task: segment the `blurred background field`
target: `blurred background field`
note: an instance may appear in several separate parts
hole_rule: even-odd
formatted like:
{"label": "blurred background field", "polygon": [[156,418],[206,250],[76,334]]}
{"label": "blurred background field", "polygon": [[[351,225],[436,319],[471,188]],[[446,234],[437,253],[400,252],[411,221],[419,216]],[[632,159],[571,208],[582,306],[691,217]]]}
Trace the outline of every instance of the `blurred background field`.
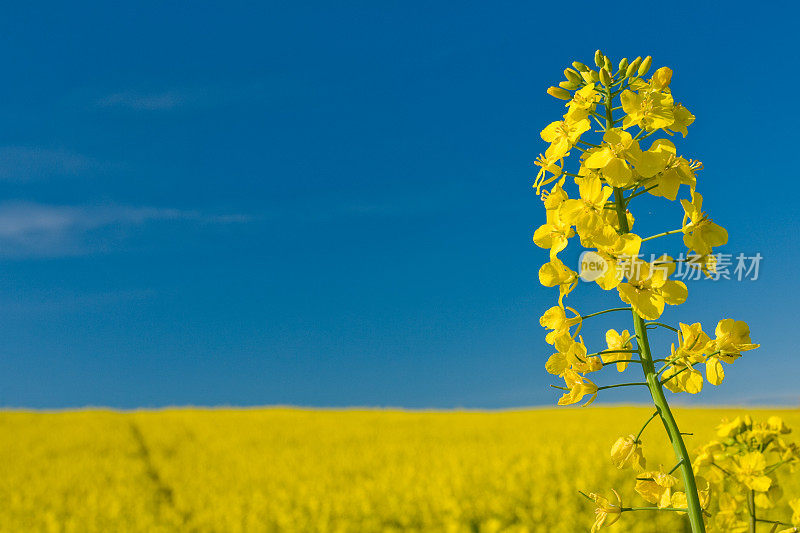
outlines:
{"label": "blurred background field", "polygon": [[[89,410],[62,412],[2,412],[0,420],[0,532],[44,531],[97,532],[120,531],[178,531],[219,532],[257,531],[338,532],[404,531],[555,532],[588,531],[593,519],[591,504],[578,495],[578,490],[610,493],[612,487],[620,491],[626,504],[643,504],[633,491],[632,471],[615,471],[609,460],[609,448],[617,436],[636,432],[652,411],[645,407],[594,407],[487,412],[443,411],[256,409],[175,409],[128,412]],[[695,434],[687,438],[690,450],[709,439],[720,419],[746,413],[761,419],[776,413],[792,428],[800,428],[800,410],[684,409],[676,412],[681,429]],[[610,531],[675,532],[684,528],[667,513],[639,513],[635,522],[628,514]],[[649,466],[674,464],[660,425],[652,423],[644,433],[645,451]],[[800,480],[784,480],[786,492],[798,493]],[[789,508],[774,511],[785,515]]]}

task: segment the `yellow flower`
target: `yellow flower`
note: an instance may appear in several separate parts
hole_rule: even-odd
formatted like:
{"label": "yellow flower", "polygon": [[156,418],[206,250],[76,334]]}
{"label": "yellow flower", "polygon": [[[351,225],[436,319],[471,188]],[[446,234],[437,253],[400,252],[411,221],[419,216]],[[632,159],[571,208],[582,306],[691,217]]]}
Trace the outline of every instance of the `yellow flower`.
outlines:
{"label": "yellow flower", "polygon": [[703,389],[703,377],[701,373],[694,369],[693,365],[685,360],[676,360],[668,369],[664,371],[663,378],[664,386],[669,390],[676,393],[681,392],[686,392],[690,394],[697,394]]}
{"label": "yellow flower", "polygon": [[757,451],[753,451],[734,458],[733,472],[737,480],[752,490],[759,492],[766,492],[772,483],[772,479],[764,474],[766,467],[766,460],[763,454]]}
{"label": "yellow flower", "polygon": [[587,357],[588,351],[582,340],[578,341],[573,341],[567,350],[553,354],[548,360],[545,366],[546,370],[552,374],[561,376],[568,370],[584,373],[589,373],[602,369],[602,362],[597,356]]}
{"label": "yellow flower", "polygon": [[[622,350],[632,350],[631,336],[628,330],[624,330],[619,334],[615,329],[611,329],[606,332],[606,340],[609,351]],[[629,353],[609,353],[602,354],[603,362],[608,363],[623,360],[628,360],[634,355]],[[617,362],[616,367],[619,372],[623,372],[629,364],[628,362]]]}
{"label": "yellow flower", "polygon": [[695,470],[699,467],[704,466],[708,466],[715,461],[716,456],[724,451],[723,445],[718,441],[711,441],[711,442],[701,447],[697,452],[693,466]]}
{"label": "yellow flower", "polygon": [[[541,191],[541,188],[545,185],[557,179],[561,174],[563,170],[563,158],[568,156],[569,152],[560,157],[551,157],[540,154],[534,163],[535,165],[540,167],[540,168],[534,181],[534,186],[538,195]],[[553,175],[547,178],[547,172],[549,172]]]}
{"label": "yellow flower", "polygon": [[743,533],[747,532],[748,528],[747,522],[740,519],[737,515],[742,505],[732,494],[722,492],[718,500],[719,509],[714,518],[714,523],[717,528],[716,531],[728,533]]}
{"label": "yellow flower", "polygon": [[720,425],[717,426],[717,435],[722,438],[728,438],[736,435],[746,429],[746,423],[738,416],[731,421],[723,420]]}
{"label": "yellow flower", "polygon": [[706,380],[713,385],[719,385],[723,381],[725,376],[723,368],[718,358],[714,357],[710,357],[706,362]]}
{"label": "yellow flower", "polygon": [[548,287],[553,287],[558,286],[560,292],[559,303],[574,288],[578,278],[578,274],[565,266],[561,260],[556,257],[552,257],[549,262],[542,265],[539,271],[539,279],[541,284]]}
{"label": "yellow flower", "polygon": [[670,126],[674,122],[673,105],[673,100],[670,94],[644,87],[639,92],[635,93],[630,90],[626,90],[621,93],[620,98],[626,116],[623,119],[623,128],[627,129],[632,126],[636,125],[649,132]]}
{"label": "yellow flower", "polygon": [[553,306],[544,313],[540,318],[540,325],[545,328],[553,330],[547,334],[546,341],[550,344],[555,344],[556,337],[568,331],[573,326],[581,323],[581,319],[578,313],[573,308],[566,308],[573,312],[577,316],[570,318],[567,317],[565,308],[558,306]]}
{"label": "yellow flower", "polygon": [[679,335],[680,343],[676,354],[678,357],[685,358],[693,362],[701,361],[700,356],[705,352],[710,341],[710,337],[703,331],[700,323],[696,323],[689,325],[683,323],[679,323],[679,327],[680,331]]}
{"label": "yellow flower", "polygon": [[[683,224],[684,244],[692,251],[700,255],[706,255],[711,254],[712,248],[726,244],[728,239],[728,235],[726,230],[712,221],[702,210],[702,197],[699,193],[693,192],[691,202],[684,199],[680,200],[685,212]],[[687,220],[691,221],[687,225]]]}
{"label": "yellow flower", "polygon": [[649,189],[648,193],[654,196],[667,198],[672,201],[676,199],[680,185],[685,184],[694,190],[696,179],[692,165],[689,161],[677,154],[676,148],[672,142],[666,139],[655,140],[647,151],[641,151],[634,163],[637,174],[647,179],[641,184]]}
{"label": "yellow flower", "polygon": [[667,128],[668,131],[681,133],[685,139],[688,132],[688,127],[695,121],[695,116],[681,104],[676,104],[673,109],[674,122]]}
{"label": "yellow flower", "polygon": [[595,501],[596,505],[595,514],[596,517],[590,533],[595,533],[605,526],[609,526],[615,523],[619,518],[622,512],[622,502],[620,497],[616,490],[612,489],[617,501],[616,505],[610,503],[608,499],[594,493],[590,493],[589,497]]}
{"label": "yellow flower", "polygon": [[603,137],[604,144],[598,148],[593,148],[587,152],[583,164],[586,168],[599,170],[608,184],[614,187],[627,187],[633,183],[634,174],[627,160],[635,160],[640,152],[639,146],[629,133],[619,129],[613,129],[606,132]]}
{"label": "yellow flower", "polygon": [[563,187],[566,178],[562,177],[552,188],[549,192],[544,190],[541,194],[542,200],[546,210],[553,210],[558,209],[563,202],[569,198]]}
{"label": "yellow flower", "polygon": [[767,427],[772,431],[781,434],[787,434],[791,432],[791,431],[780,417],[776,416],[770,416],[767,421]]}
{"label": "yellow flower", "polygon": [[584,119],[588,119],[589,114],[594,111],[597,103],[602,96],[595,90],[595,83],[589,83],[574,93],[570,102],[567,103],[568,109],[565,119],[576,121]]}
{"label": "yellow flower", "polygon": [[596,399],[598,391],[598,386],[573,370],[566,369],[563,374],[566,386],[570,390],[558,400],[558,405],[567,405],[574,404],[581,401],[586,394],[591,395],[589,400],[583,405],[588,406]]}
{"label": "yellow flower", "polygon": [[643,472],[637,476],[635,487],[636,492],[642,496],[647,502],[655,504],[660,508],[672,507],[672,488],[678,483],[678,479],[660,469],[659,471],[653,471]]}
{"label": "yellow flower", "polygon": [[591,126],[588,119],[584,118],[576,121],[567,119],[550,123],[541,133],[541,138],[545,141],[551,143],[545,153],[547,160],[550,161],[565,157],[571,147],[575,144],[582,134],[589,130]]}
{"label": "yellow flower", "polygon": [[670,83],[673,72],[667,67],[661,67],[654,72],[650,83],[652,88],[658,90],[662,90],[668,87]]}
{"label": "yellow flower", "polygon": [[561,220],[558,210],[553,209],[546,212],[547,222],[541,226],[534,232],[533,239],[534,243],[538,246],[550,250],[550,258],[554,257],[567,246],[569,240],[575,233],[571,225]]}
{"label": "yellow flower", "polygon": [[623,301],[630,304],[641,317],[647,320],[657,320],[663,312],[665,304],[678,305],[685,301],[688,294],[686,286],[683,282],[668,279],[668,277],[675,269],[671,259],[666,256],[651,264],[637,259],[633,260],[626,270],[627,282],[620,284],[617,288]]}
{"label": "yellow flower", "polygon": [[580,199],[571,199],[564,201],[559,210],[562,220],[575,226],[578,233],[582,238],[590,238],[606,225],[604,210],[605,204],[613,192],[611,187],[603,186],[599,178],[595,176],[587,176],[575,179],[579,187]]}
{"label": "yellow flower", "polygon": [[723,319],[718,324],[715,331],[716,339],[712,342],[715,349],[719,351],[718,357],[727,363],[731,363],[740,356],[742,351],[748,351],[759,347],[760,345],[751,343],[749,326],[744,321],[736,321],[732,319]]}
{"label": "yellow flower", "polygon": [[612,462],[618,469],[622,469],[630,464],[635,471],[640,472],[644,470],[645,466],[645,460],[643,456],[641,448],[634,435],[627,435],[616,440],[611,449],[611,456]]}

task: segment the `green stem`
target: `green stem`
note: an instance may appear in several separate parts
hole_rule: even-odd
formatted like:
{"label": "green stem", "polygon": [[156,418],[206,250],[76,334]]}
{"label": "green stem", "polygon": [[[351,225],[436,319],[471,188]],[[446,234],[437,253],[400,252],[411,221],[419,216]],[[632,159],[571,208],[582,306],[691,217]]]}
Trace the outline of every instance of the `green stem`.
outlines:
{"label": "green stem", "polygon": [[[680,431],[664,394],[663,388],[656,374],[651,354],[645,321],[636,311],[632,310],[635,330],[641,352],[640,356],[647,384],[656,409],[659,413],[672,445],[676,459],[682,462],[680,468],[687,501],[687,512],[693,533],[705,533],[705,527],[698,492],[690,458]],[[626,213],[625,200],[622,189],[614,187],[614,197],[617,207],[617,215],[621,233],[626,233],[630,231]],[[612,114],[612,101],[611,94],[607,90],[605,101],[607,128],[613,123]]]}
{"label": "green stem", "polygon": [[768,475],[784,464],[785,464],[791,461],[789,460],[783,460],[769,467],[764,471],[764,475]]}
{"label": "green stem", "polygon": [[656,322],[647,322],[646,325],[648,327],[653,326],[657,326],[665,328],[677,333],[681,332],[678,329],[668,325],[662,323]]}
{"label": "green stem", "polygon": [[642,362],[639,360],[627,359],[629,360],[617,360],[608,362],[604,362],[601,364],[605,367],[606,366],[613,365],[619,363],[635,363],[639,364]]}
{"label": "green stem", "polygon": [[620,311],[629,311],[632,309],[629,307],[622,307],[618,308],[613,308],[593,313],[586,315],[580,316],[581,320],[601,315],[606,313]]}
{"label": "green stem", "polygon": [[661,233],[647,237],[642,239],[642,242],[648,241],[657,238],[669,235],[683,231],[682,227],[681,229],[672,230]]}
{"label": "green stem", "polygon": [[640,442],[640,438],[643,432],[652,420],[659,414],[658,411],[655,411],[642,427],[637,434],[635,438],[635,442],[638,443]]}
{"label": "green stem", "polygon": [[629,350],[622,349],[618,350],[606,350],[589,354],[587,354],[587,357],[608,354],[620,354],[639,353],[638,349],[635,350],[631,349]]}
{"label": "green stem", "polygon": [[771,524],[780,525],[792,527],[794,525],[793,524],[785,522],[756,518],[756,522],[759,522]]}
{"label": "green stem", "polygon": [[620,509],[624,512],[631,511],[646,511],[650,510],[657,511],[670,511],[683,512],[687,512],[687,508],[657,507],[624,507]]}
{"label": "green stem", "polygon": [[670,474],[671,474],[676,470],[683,464],[683,460],[681,460],[667,473]]}
{"label": "green stem", "polygon": [[598,391],[603,390],[614,388],[630,386],[647,386],[648,384],[644,382],[633,382],[629,383],[625,383],[602,386],[599,386],[597,389]]}
{"label": "green stem", "polygon": [[754,492],[752,489],[748,494],[748,501],[749,523],[749,533],[756,533],[756,525],[757,521],[756,514],[754,498]]}

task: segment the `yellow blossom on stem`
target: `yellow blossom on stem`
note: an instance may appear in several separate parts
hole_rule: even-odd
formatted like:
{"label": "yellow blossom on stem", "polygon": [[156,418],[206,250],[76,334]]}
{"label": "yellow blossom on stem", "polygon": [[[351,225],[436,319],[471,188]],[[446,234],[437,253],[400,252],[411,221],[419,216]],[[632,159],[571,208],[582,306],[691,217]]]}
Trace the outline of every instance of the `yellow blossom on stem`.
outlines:
{"label": "yellow blossom on stem", "polygon": [[625,115],[623,119],[623,128],[627,129],[632,126],[638,126],[649,132],[670,126],[674,121],[672,94],[665,93],[657,90],[650,90],[643,88],[637,92],[626,90],[621,93],[620,98]]}
{"label": "yellow blossom on stem", "polygon": [[[632,350],[631,336],[628,330],[624,330],[619,334],[615,329],[611,329],[606,332],[606,341],[609,352],[618,351]],[[628,360],[635,354],[627,353],[605,353],[601,355],[604,363],[609,363],[624,360]],[[629,364],[628,362],[617,362],[616,365],[618,372],[623,372]]]}
{"label": "yellow blossom on stem", "polygon": [[548,287],[553,287],[558,286],[560,294],[559,299],[559,304],[566,295],[573,290],[578,279],[577,273],[566,267],[561,260],[556,257],[551,257],[550,261],[542,266],[539,271],[539,279],[541,284]]}
{"label": "yellow blossom on stem", "polygon": [[591,492],[588,496],[595,501],[596,505],[595,514],[595,521],[591,529],[591,533],[595,533],[603,527],[612,525],[618,520],[622,512],[622,501],[617,491],[612,489],[617,501],[616,505],[611,503],[607,498]]}
{"label": "yellow blossom on stem", "polygon": [[663,197],[672,201],[676,200],[681,185],[688,185],[691,189],[695,189],[696,179],[691,162],[678,155],[673,143],[666,139],[656,139],[648,149],[640,152],[638,158],[634,163],[637,173],[644,179],[640,183],[647,188],[649,194],[659,197]]}
{"label": "yellow blossom on stem", "polygon": [[588,407],[597,397],[598,388],[596,384],[572,370],[568,369],[562,374],[568,391],[558,401],[558,405],[568,405],[578,403],[587,395],[591,395],[589,399],[584,405]]}
{"label": "yellow blossom on stem", "polygon": [[678,483],[678,479],[660,469],[657,471],[649,471],[638,474],[634,490],[648,502],[655,504],[661,508],[671,507],[672,503],[672,488]]}
{"label": "yellow blossom on stem", "polygon": [[569,107],[565,118],[574,121],[587,119],[590,113],[594,111],[597,103],[601,98],[600,94],[596,91],[594,83],[588,83],[582,88],[575,92],[572,99],[565,105]]}
{"label": "yellow blossom on stem", "polygon": [[681,203],[685,212],[683,225],[684,243],[690,250],[700,255],[707,255],[712,252],[712,248],[726,244],[728,240],[728,235],[726,230],[714,222],[701,210],[703,198],[698,192],[692,192],[692,201],[682,199]]}
{"label": "yellow blossom on stem", "polygon": [[613,129],[604,133],[602,146],[587,151],[583,164],[586,168],[599,170],[608,184],[614,187],[627,187],[633,183],[634,175],[628,160],[636,159],[640,151],[638,143],[629,133],[620,129]]}
{"label": "yellow blossom on stem", "polygon": [[630,304],[641,317],[648,320],[657,320],[663,312],[665,304],[678,305],[686,300],[688,293],[686,286],[683,282],[667,279],[675,268],[670,258],[666,257],[654,263],[648,263],[634,258],[626,269],[627,282],[620,284],[617,288],[623,301]]}
{"label": "yellow blossom on stem", "polygon": [[[541,191],[541,188],[545,185],[554,181],[560,176],[563,170],[563,158],[569,156],[569,152],[563,156],[555,158],[540,154],[534,163],[535,165],[540,167],[534,182],[534,186],[538,195]],[[548,171],[552,176],[547,176]]]}
{"label": "yellow blossom on stem", "polygon": [[551,143],[545,152],[546,159],[551,160],[562,158],[566,156],[572,146],[576,143],[580,136],[591,128],[589,120],[585,118],[578,120],[574,120],[567,119],[560,121],[554,121],[542,130],[541,137],[544,141]]}
{"label": "yellow blossom on stem", "polygon": [[740,356],[742,351],[748,351],[759,347],[759,344],[753,344],[750,338],[750,330],[748,325],[743,321],[736,321],[732,319],[723,319],[718,324],[715,330],[716,339],[712,341],[714,349],[719,352],[719,358],[727,363],[731,363]]}
{"label": "yellow blossom on stem", "polygon": [[602,363],[599,357],[595,356],[588,357],[588,351],[581,338],[579,341],[575,341],[564,351],[553,354],[548,360],[545,367],[549,373],[560,376],[564,374],[567,369],[582,373],[588,373],[597,371],[602,368]]}
{"label": "yellow blossom on stem", "polygon": [[645,461],[640,444],[634,435],[629,435],[618,438],[612,446],[611,451],[611,458],[612,462],[618,469],[622,469],[629,465],[637,472],[643,471],[645,467]]}
{"label": "yellow blossom on stem", "polygon": [[772,482],[771,478],[764,474],[767,464],[763,453],[757,451],[753,451],[735,459],[735,463],[733,468],[733,472],[738,481],[750,489],[759,492],[765,492],[769,489]]}
{"label": "yellow blossom on stem", "polygon": [[576,180],[579,187],[580,199],[570,199],[565,201],[559,209],[562,220],[570,224],[574,225],[581,238],[590,238],[606,225],[604,211],[605,204],[613,192],[612,188],[602,185],[600,178],[593,176],[586,176]]}
{"label": "yellow blossom on stem", "polygon": [[673,108],[673,113],[674,121],[667,129],[668,131],[673,132],[681,133],[684,139],[688,133],[688,126],[692,125],[695,119],[695,116],[681,104],[676,104]]}
{"label": "yellow blossom on stem", "polygon": [[547,210],[547,222],[541,226],[534,232],[533,239],[534,243],[538,246],[550,250],[550,258],[554,257],[567,246],[569,239],[574,236],[575,232],[571,225],[563,221],[560,216],[558,210]]}

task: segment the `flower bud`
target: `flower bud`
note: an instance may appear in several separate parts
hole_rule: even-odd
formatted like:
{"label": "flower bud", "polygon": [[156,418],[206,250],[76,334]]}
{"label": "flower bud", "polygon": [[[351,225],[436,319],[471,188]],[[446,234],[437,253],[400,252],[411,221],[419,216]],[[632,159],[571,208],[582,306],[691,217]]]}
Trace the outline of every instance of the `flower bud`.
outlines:
{"label": "flower bud", "polygon": [[642,471],[645,467],[645,461],[638,443],[635,439],[634,435],[629,435],[624,437],[620,437],[614,444],[611,449],[611,456],[612,462],[618,469],[622,469],[630,464],[636,471]]}
{"label": "flower bud", "polygon": [[605,65],[603,53],[598,49],[595,53],[594,58],[595,63],[597,67],[601,68]]}
{"label": "flower bud", "polygon": [[652,57],[650,56],[646,56],[648,57],[645,57],[640,66],[638,72],[638,74],[640,77],[645,75],[649,70],[652,62]]}
{"label": "flower bud", "polygon": [[622,73],[626,73],[628,66],[628,62],[627,58],[622,58],[624,59],[621,59],[618,65],[618,71]]}
{"label": "flower bud", "polygon": [[637,57],[636,59],[631,62],[627,69],[626,73],[626,77],[631,77],[635,75],[638,71],[638,69],[641,63],[642,59],[641,57]]}
{"label": "flower bud", "polygon": [[570,92],[563,88],[551,86],[546,90],[547,94],[559,99],[566,100],[570,100],[571,96]]}
{"label": "flower bud", "polygon": [[579,73],[572,69],[568,68],[564,70],[564,74],[568,81],[578,84],[581,84],[582,79]]}
{"label": "flower bud", "polygon": [[599,81],[599,76],[597,72],[593,70],[590,70],[585,72],[581,72],[581,75],[586,83],[595,83]]}
{"label": "flower bud", "polygon": [[604,86],[609,87],[612,83],[612,79],[607,69],[605,67],[600,70],[599,77],[601,82]]}
{"label": "flower bud", "polygon": [[606,70],[610,72],[613,72],[613,67],[611,61],[609,57],[605,56],[604,59],[604,65],[603,65]]}
{"label": "flower bud", "polygon": [[568,80],[559,83],[559,87],[560,87],[567,90],[573,90],[577,89],[580,85],[580,82],[575,82]]}
{"label": "flower bud", "polygon": [[572,65],[576,70],[580,72],[584,72],[589,70],[589,67],[582,63],[580,62],[576,61],[572,63]]}

